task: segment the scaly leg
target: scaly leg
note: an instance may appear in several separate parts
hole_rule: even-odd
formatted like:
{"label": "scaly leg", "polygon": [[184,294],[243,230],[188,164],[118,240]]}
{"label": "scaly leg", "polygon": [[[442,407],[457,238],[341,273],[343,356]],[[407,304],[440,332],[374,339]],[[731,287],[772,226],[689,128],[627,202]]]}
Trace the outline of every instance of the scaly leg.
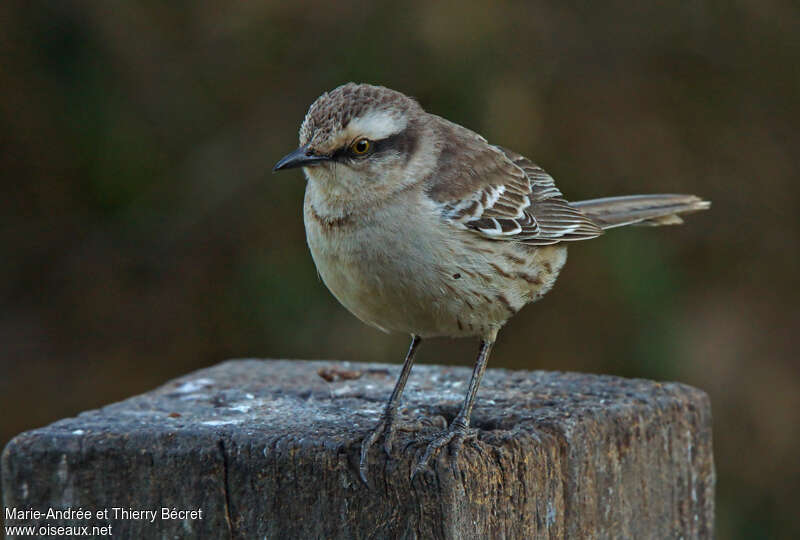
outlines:
{"label": "scaly leg", "polygon": [[420,336],[412,335],[412,341],[407,354],[399,377],[381,418],[379,422],[369,437],[364,439],[361,446],[359,469],[360,475],[365,484],[369,484],[366,477],[367,469],[367,457],[369,450],[379,437],[384,433],[384,449],[388,455],[391,451],[392,441],[396,429],[394,422],[399,401],[413,366],[416,350],[421,340]]}
{"label": "scaly leg", "polygon": [[493,345],[493,341],[482,340],[478,356],[469,385],[467,395],[460,411],[447,430],[429,444],[422,458],[413,471],[411,477],[412,482],[417,474],[427,468],[430,461],[445,446],[451,443],[455,445],[453,449],[454,459],[457,459],[458,453],[464,441],[470,434],[468,433],[471,413],[479,386],[487,365],[490,352]]}

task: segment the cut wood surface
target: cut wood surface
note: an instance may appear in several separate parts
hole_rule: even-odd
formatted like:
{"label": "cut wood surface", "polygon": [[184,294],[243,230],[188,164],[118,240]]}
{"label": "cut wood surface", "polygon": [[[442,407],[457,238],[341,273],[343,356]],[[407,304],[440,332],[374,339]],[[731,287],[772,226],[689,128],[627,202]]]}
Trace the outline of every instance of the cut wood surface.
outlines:
{"label": "cut wood surface", "polygon": [[[369,489],[358,477],[359,444],[377,422],[400,368],[396,365],[270,360],[234,360],[184,376],[153,391],[19,435],[5,449],[1,460],[4,507],[22,510],[81,508],[95,513],[109,508],[108,519],[6,519],[5,525],[68,526],[110,526],[116,538],[588,538],[712,538],[714,481],[709,400],[704,392],[681,384],[570,373],[488,369],[471,420],[479,435],[475,444],[466,443],[456,462],[444,451],[428,472],[409,482],[409,474],[434,434],[458,413],[471,371],[469,367],[415,366],[403,397],[399,419],[415,429],[398,432],[391,456],[377,443],[370,454]],[[114,508],[157,511],[156,519],[113,518]],[[164,519],[162,508],[179,511],[202,510],[202,518],[185,515]]]}

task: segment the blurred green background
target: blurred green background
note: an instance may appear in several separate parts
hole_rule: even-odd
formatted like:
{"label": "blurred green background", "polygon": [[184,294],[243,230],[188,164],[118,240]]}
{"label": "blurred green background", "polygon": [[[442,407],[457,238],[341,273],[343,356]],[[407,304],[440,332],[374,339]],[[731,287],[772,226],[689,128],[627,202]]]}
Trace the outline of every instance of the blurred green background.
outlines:
{"label": "blurred green background", "polygon": [[[620,230],[571,248],[569,261],[555,289],[539,303],[522,311],[502,333],[490,365],[498,368],[575,370],[680,381],[705,389],[713,399],[719,538],[787,538],[800,536],[800,394],[798,280],[800,105],[800,8],[796,2],[741,0],[729,2],[551,2],[547,3],[315,2],[0,2],[0,246],[0,445],[21,431],[152,388],[170,378],[233,357],[314,358],[401,362],[408,337],[387,336],[363,325],[339,306],[317,277],[305,243],[301,212],[304,184],[300,172],[270,175],[273,162],[296,146],[297,130],[310,103],[321,93],[349,80],[383,84],[417,97],[423,106],[534,159],[556,178],[562,191],[573,199],[643,192],[692,192],[713,200],[712,211],[688,217],[686,227]],[[419,362],[471,365],[477,345],[469,340],[425,343]]]}

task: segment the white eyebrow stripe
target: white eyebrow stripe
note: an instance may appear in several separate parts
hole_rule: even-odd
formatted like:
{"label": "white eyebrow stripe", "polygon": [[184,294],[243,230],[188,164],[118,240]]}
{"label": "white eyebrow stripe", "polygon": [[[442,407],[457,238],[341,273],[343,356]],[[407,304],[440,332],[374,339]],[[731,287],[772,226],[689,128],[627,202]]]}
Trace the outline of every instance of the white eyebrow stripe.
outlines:
{"label": "white eyebrow stripe", "polygon": [[347,130],[353,137],[362,136],[372,140],[380,140],[403,131],[407,125],[407,119],[402,116],[395,115],[387,111],[374,111],[368,113],[364,116],[353,119],[347,127]]}

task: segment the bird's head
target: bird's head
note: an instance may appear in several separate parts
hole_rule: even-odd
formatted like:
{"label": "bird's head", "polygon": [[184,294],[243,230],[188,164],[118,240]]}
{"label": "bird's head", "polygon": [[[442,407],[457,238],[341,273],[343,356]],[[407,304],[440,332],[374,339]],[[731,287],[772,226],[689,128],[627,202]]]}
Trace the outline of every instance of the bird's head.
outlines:
{"label": "bird's head", "polygon": [[281,159],[274,167],[274,171],[302,167],[310,182],[319,182],[326,189],[344,196],[369,190],[374,193],[391,192],[419,179],[420,157],[424,157],[425,152],[420,152],[420,145],[429,138],[425,124],[426,114],[415,100],[388,88],[363,84],[348,83],[322,95],[309,108],[299,132],[299,148]]}

